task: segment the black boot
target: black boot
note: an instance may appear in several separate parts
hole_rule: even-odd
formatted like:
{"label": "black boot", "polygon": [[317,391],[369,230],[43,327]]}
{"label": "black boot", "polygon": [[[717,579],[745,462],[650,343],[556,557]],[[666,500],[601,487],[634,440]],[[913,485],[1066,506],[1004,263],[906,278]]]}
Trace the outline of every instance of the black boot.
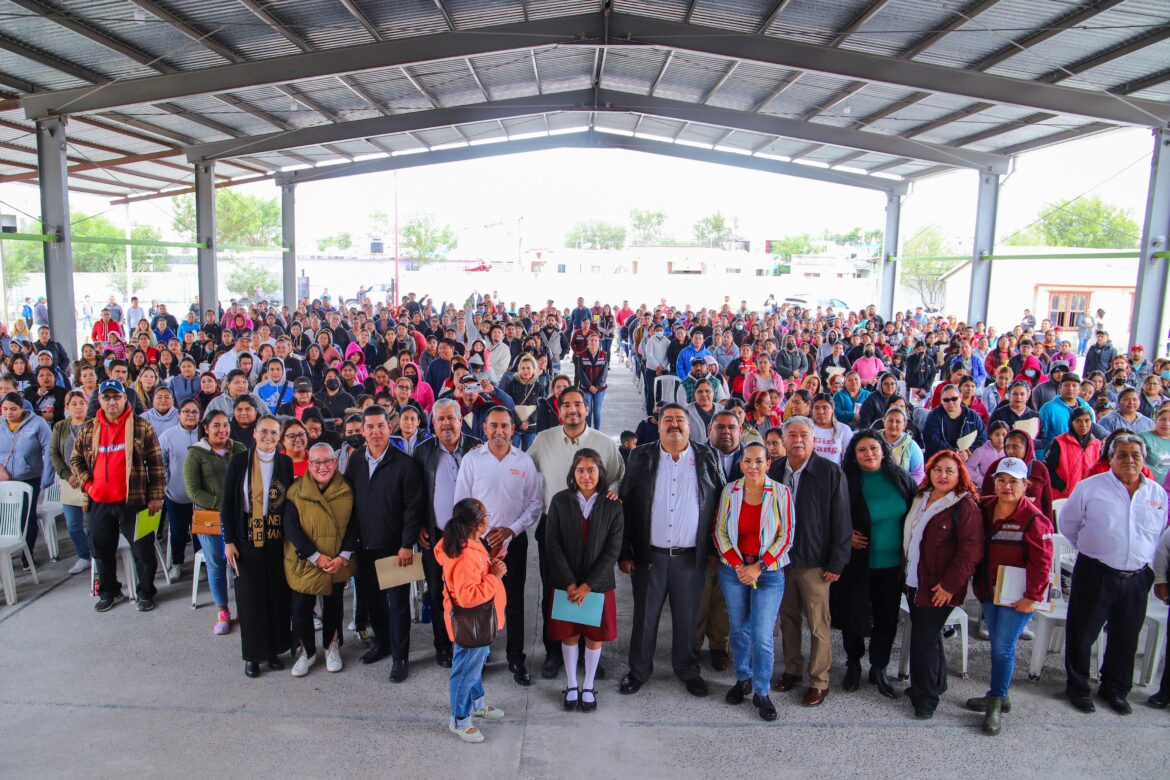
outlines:
{"label": "black boot", "polygon": [[887,698],[896,699],[898,695],[887,676],[884,668],[882,669],[871,667],[869,677],[869,681],[877,687],[879,693]]}
{"label": "black boot", "polygon": [[[965,705],[968,710],[975,712],[985,713],[989,702],[991,701],[991,697],[984,697],[969,698]],[[1010,696],[1006,695],[999,700],[1002,713],[1006,714],[1011,712],[1011,705]]]}
{"label": "black boot", "polygon": [[860,688],[861,674],[860,661],[850,659],[847,663],[846,670],[842,686],[845,691],[856,691]]}
{"label": "black boot", "polygon": [[994,736],[999,734],[1001,730],[1002,720],[1001,713],[1002,699],[993,697],[986,697],[986,707],[982,724],[982,732],[987,735]]}

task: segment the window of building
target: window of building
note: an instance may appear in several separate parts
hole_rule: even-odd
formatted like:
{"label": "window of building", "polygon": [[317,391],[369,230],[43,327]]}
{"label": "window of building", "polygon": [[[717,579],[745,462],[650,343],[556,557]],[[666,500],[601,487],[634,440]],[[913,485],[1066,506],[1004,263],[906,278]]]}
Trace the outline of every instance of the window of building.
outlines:
{"label": "window of building", "polygon": [[1078,314],[1090,309],[1091,291],[1065,291],[1055,290],[1048,293],[1049,305],[1048,318],[1053,326],[1059,326],[1063,328],[1075,328]]}

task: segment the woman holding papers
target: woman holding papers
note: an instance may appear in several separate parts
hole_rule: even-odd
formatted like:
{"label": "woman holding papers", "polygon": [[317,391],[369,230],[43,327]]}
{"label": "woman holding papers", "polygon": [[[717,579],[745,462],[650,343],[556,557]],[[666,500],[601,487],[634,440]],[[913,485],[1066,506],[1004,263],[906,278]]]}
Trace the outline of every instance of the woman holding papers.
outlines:
{"label": "woman holding papers", "polygon": [[272,670],[284,669],[278,655],[291,649],[290,614],[290,592],[284,569],[283,506],[288,488],[293,480],[293,466],[289,458],[277,451],[281,425],[274,416],[265,415],[255,425],[255,446],[233,456],[229,462],[224,480],[221,520],[226,559],[236,573],[236,592],[245,674],[250,677],[259,676],[260,662],[267,660]]}
{"label": "woman holding papers", "polygon": [[966,594],[967,584],[983,555],[983,523],[978,500],[978,489],[972,482],[959,454],[951,450],[942,450],[930,458],[926,465],[927,479],[918,490],[903,527],[903,548],[905,555],[905,586],[911,622],[910,643],[910,686],[906,693],[918,720],[930,720],[946,687],[947,667],[940,634],[953,608],[962,606]]}
{"label": "woman holding papers", "polygon": [[731,652],[736,668],[736,683],[725,696],[726,703],[738,706],[751,692],[753,704],[764,721],[774,721],[778,714],[769,697],[774,661],[774,628],[784,591],[784,566],[788,564],[788,551],[792,543],[795,519],[792,493],[786,486],[767,477],[768,457],[764,445],[754,442],[745,446],[739,464],[744,476],[724,487],[714,525],[715,546],[721,558],[718,579],[726,601],[730,623]]}
{"label": "woman holding papers", "polygon": [[1011,711],[1008,694],[1015,663],[1017,644],[1038,602],[1047,602],[1053,551],[1051,537],[1054,525],[1025,494],[1029,480],[1028,467],[1019,458],[1007,457],[999,462],[993,473],[995,495],[981,501],[985,540],[984,557],[974,574],[974,591],[983,606],[983,616],[990,634],[992,664],[990,686],[985,697],[971,698],[965,703],[969,710],[984,713],[982,732],[991,736],[1000,733],[1002,713]]}
{"label": "woman holding papers", "polygon": [[535,358],[528,353],[518,357],[517,369],[504,383],[503,390],[514,400],[516,419],[516,430],[512,441],[513,445],[526,452],[534,441],[537,433],[536,407],[542,396],[542,385],[539,379],[539,369]]}
{"label": "woman holding papers", "polygon": [[[597,619],[588,621],[578,613],[578,622],[557,618],[559,594],[554,594],[552,613],[547,627],[548,639],[561,642],[567,684],[564,701],[564,709],[591,712],[598,706],[594,681],[604,642],[616,640],[617,624],[614,568],[621,549],[623,530],[623,511],[620,503],[605,496],[605,486],[609,484],[602,457],[596,450],[585,448],[576,451],[567,478],[567,488],[554,496],[547,515],[545,542],[551,588],[565,592],[569,607],[580,607]],[[578,644],[581,637],[585,639],[584,680],[579,689],[577,680]]]}
{"label": "woman holding papers", "polygon": [[[1027,483],[1025,494],[1046,517],[1052,518],[1052,490],[1051,479],[1047,466],[1036,458],[1032,437],[1025,430],[1017,429],[1009,432],[1004,439],[1004,457],[1011,457],[1021,460],[1028,468]],[[996,496],[995,475],[999,460],[987,468],[981,487],[981,496]]]}

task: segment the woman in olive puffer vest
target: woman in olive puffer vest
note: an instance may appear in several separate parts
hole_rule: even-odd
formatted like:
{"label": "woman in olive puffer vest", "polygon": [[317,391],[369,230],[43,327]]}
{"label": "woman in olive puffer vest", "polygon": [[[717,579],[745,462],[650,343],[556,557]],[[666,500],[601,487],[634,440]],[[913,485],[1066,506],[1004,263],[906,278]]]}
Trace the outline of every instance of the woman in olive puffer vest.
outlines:
{"label": "woman in olive puffer vest", "polygon": [[292,672],[296,678],[305,675],[317,659],[313,615],[318,595],[323,597],[322,624],[322,642],[326,647],[326,669],[332,673],[342,670],[340,650],[342,635],[343,592],[345,583],[356,572],[356,564],[350,558],[357,548],[357,523],[351,522],[354,498],[352,488],[337,469],[337,455],[328,444],[317,444],[310,448],[308,455],[308,472],[289,487],[283,509],[283,521],[285,538],[284,569],[292,594],[292,623],[294,639],[304,650],[296,656]]}

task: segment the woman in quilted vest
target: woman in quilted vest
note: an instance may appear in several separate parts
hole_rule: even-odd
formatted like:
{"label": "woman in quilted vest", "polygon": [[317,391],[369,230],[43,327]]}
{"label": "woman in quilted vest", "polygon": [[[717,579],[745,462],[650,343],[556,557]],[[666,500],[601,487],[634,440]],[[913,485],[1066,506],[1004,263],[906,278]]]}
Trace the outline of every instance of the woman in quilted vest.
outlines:
{"label": "woman in quilted vest", "polygon": [[284,569],[292,594],[292,621],[294,641],[299,648],[292,670],[293,677],[304,677],[317,660],[313,615],[318,596],[323,597],[322,626],[322,643],[326,645],[326,670],[339,673],[343,667],[340,651],[342,640],[343,591],[346,581],[356,572],[356,564],[350,559],[357,548],[357,523],[352,523],[353,491],[337,468],[337,454],[328,444],[318,443],[308,450],[308,475],[295,481],[288,491],[283,511],[284,539]]}

